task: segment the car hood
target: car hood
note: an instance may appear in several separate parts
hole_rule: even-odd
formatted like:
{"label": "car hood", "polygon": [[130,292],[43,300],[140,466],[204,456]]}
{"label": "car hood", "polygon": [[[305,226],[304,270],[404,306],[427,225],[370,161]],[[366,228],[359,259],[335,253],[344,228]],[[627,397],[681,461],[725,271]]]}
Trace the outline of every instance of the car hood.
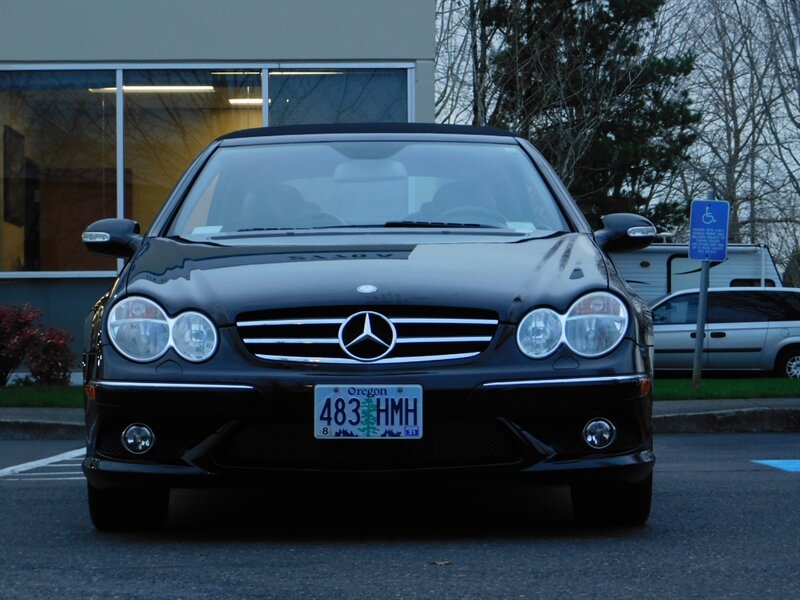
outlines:
{"label": "car hood", "polygon": [[362,244],[354,243],[307,247],[246,246],[230,247],[191,243],[162,238],[147,238],[123,276],[127,295],[145,295],[158,301],[173,315],[188,308],[203,311],[220,325],[232,324],[240,313],[275,308],[322,306],[355,306],[367,308],[388,305],[443,306],[490,309],[503,321],[515,322],[533,306],[549,306],[563,312],[582,292],[608,288],[607,262],[589,235],[574,233],[549,238],[462,243]]}

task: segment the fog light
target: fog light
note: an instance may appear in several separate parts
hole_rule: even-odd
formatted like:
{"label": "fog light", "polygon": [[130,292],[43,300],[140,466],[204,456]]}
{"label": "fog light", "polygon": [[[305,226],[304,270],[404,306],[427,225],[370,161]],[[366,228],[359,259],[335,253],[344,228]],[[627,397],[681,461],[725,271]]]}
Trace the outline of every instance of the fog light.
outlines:
{"label": "fog light", "polygon": [[610,421],[601,418],[588,421],[583,430],[584,441],[594,449],[605,449],[613,443],[616,437],[616,429]]}
{"label": "fog light", "polygon": [[155,436],[153,432],[147,425],[136,423],[128,426],[122,433],[122,443],[125,449],[133,454],[144,454],[152,447],[155,442]]}

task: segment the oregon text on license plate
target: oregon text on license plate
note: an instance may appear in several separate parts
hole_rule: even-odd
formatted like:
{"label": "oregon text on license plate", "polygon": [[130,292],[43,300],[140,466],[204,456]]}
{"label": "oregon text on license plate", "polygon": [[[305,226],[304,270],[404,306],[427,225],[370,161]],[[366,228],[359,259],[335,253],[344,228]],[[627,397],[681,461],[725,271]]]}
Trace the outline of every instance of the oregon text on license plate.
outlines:
{"label": "oregon text on license plate", "polygon": [[314,390],[315,398],[314,434],[316,438],[418,439],[422,437],[423,411],[422,387],[418,385],[317,385]]}

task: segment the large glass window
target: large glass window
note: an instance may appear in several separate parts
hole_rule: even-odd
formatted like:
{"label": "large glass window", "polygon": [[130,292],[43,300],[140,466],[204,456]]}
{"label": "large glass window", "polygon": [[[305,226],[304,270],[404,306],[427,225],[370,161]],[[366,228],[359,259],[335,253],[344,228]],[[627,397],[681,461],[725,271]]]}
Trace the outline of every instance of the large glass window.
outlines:
{"label": "large glass window", "polygon": [[0,71],[0,202],[2,206],[0,224],[0,271],[17,271],[111,270],[115,268],[115,260],[88,253],[82,243],[79,235],[93,220],[116,216],[115,99],[114,94],[96,94],[90,90],[115,86],[115,71],[90,71],[54,70],[50,71]]}
{"label": "large glass window", "polygon": [[126,70],[123,75],[124,107],[124,148],[126,177],[132,182],[125,195],[125,204],[131,216],[146,228],[185,169],[198,153],[216,137],[234,130],[260,126],[262,122],[262,101],[261,72],[231,69],[213,70]]}
{"label": "large glass window", "polygon": [[269,71],[269,122],[270,126],[283,125],[329,123],[404,122],[408,120],[407,89],[406,69],[370,69],[284,70]]}
{"label": "large glass window", "polygon": [[[0,71],[0,272],[114,271],[117,261],[87,252],[81,241],[81,234],[88,224],[102,218],[123,216],[136,219],[145,231],[186,167],[211,140],[232,130],[270,125],[283,125],[340,122],[408,122],[408,71],[404,68],[359,68],[275,69],[223,67],[218,68],[88,69],[61,69]],[[269,103],[263,107],[263,77],[269,76]],[[121,117],[117,114],[118,98],[122,97],[124,108]],[[118,73],[122,79],[122,93],[116,88]],[[116,129],[121,118],[122,132]]]}

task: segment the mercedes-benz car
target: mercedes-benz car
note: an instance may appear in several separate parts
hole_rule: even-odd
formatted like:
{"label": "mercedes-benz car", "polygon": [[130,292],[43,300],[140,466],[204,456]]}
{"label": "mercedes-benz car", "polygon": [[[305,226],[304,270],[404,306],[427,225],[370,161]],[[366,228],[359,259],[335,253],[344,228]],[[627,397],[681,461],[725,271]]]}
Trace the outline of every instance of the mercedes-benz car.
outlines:
{"label": "mercedes-benz car", "polygon": [[91,520],[98,529],[122,529],[165,524],[171,488],[244,484],[279,486],[287,482],[326,481],[338,486],[370,479],[401,487],[412,481],[519,481],[570,485],[573,510],[580,521],[640,526],[650,515],[653,465],[651,399],[653,338],[650,312],[615,271],[605,251],[647,246],[656,233],[648,219],[632,214],[609,214],[595,233],[553,170],[529,142],[506,132],[471,127],[400,124],[396,125],[336,125],[254,129],[228,134],[216,140],[190,165],[144,235],[131,219],[106,219],[89,225],[82,238],[89,250],[125,259],[113,288],[98,301],[88,316],[84,358],[87,452],[84,464]]}

